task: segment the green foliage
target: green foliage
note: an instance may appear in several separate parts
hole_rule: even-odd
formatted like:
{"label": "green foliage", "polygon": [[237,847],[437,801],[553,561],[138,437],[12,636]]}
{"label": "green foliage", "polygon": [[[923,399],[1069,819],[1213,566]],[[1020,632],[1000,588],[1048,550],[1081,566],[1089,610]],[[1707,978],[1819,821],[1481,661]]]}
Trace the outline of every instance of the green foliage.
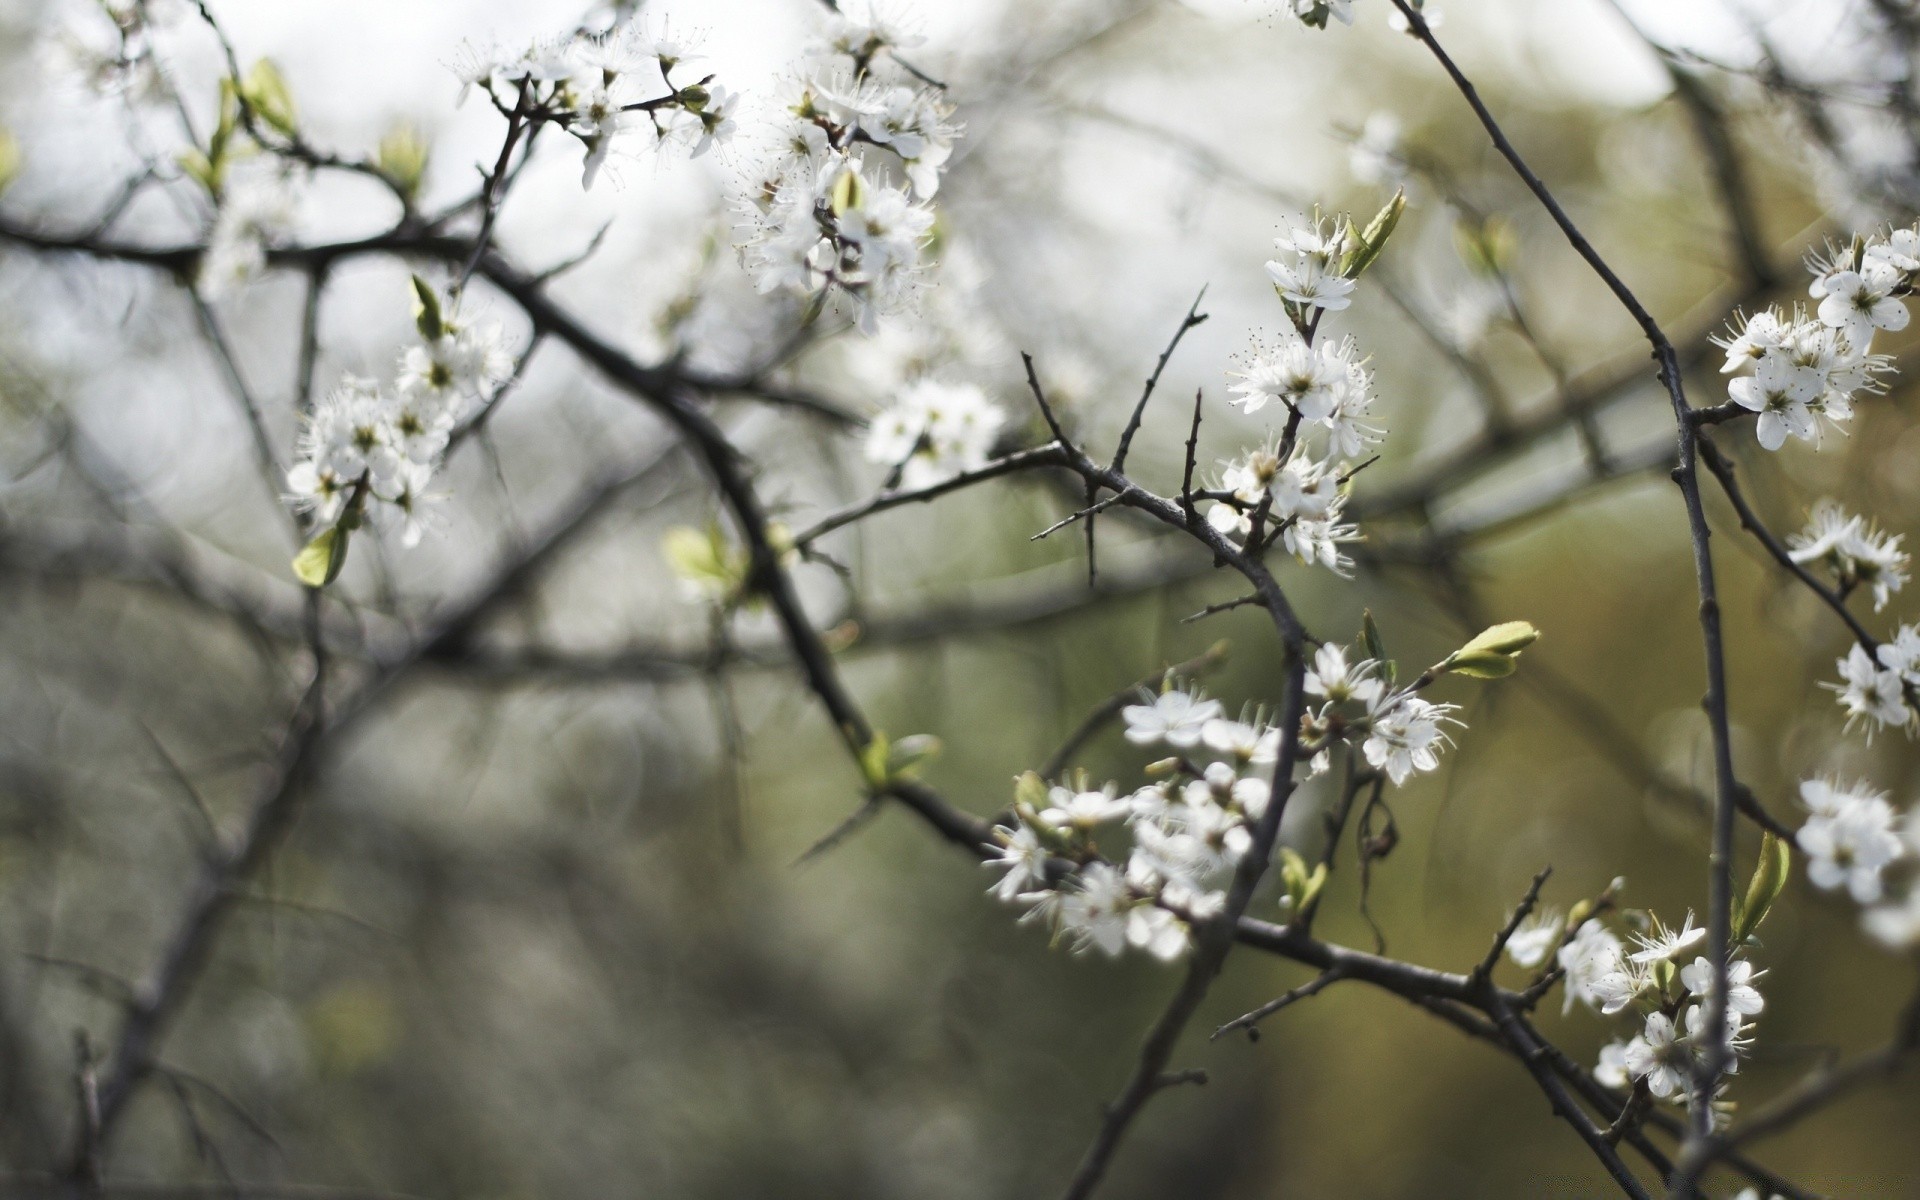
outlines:
{"label": "green foliage", "polygon": [[1733,946],[1741,945],[1753,936],[1786,886],[1791,872],[1791,847],[1783,840],[1769,832],[1764,834],[1756,867],[1743,897],[1736,897],[1733,925]]}
{"label": "green foliage", "polygon": [[1443,661],[1435,672],[1451,672],[1482,679],[1496,679],[1512,675],[1516,669],[1519,653],[1539,638],[1538,630],[1526,621],[1514,621],[1489,627]]}
{"label": "green foliage", "polygon": [[311,588],[321,588],[333,582],[343,569],[347,556],[350,533],[344,521],[325,530],[310,540],[292,560],[293,572],[300,582]]}

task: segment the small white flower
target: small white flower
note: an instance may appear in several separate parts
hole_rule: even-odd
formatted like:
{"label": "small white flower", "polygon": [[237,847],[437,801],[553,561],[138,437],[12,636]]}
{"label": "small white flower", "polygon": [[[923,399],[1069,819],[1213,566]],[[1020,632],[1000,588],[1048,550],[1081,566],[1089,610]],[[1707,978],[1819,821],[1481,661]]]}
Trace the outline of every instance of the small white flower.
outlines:
{"label": "small white flower", "polygon": [[900,486],[909,489],[925,488],[987,464],[1006,416],[977,386],[922,380],[909,387],[892,407],[878,415],[870,426],[865,451],[868,460],[901,468]]}
{"label": "small white flower", "polygon": [[1837,271],[1816,280],[1809,290],[1811,296],[1822,299],[1818,309],[1819,319],[1830,328],[1843,329],[1864,342],[1876,330],[1896,332],[1906,327],[1910,316],[1903,303],[1892,294],[1902,283],[1901,273],[1885,262],[1876,260],[1863,263],[1859,271],[1845,270]]}
{"label": "small white flower", "polygon": [[1755,374],[1733,380],[1729,387],[1729,396],[1736,403],[1758,413],[1756,435],[1763,448],[1778,451],[1789,434],[1801,440],[1812,440],[1818,432],[1810,404],[1821,396],[1823,379],[1814,369],[1796,364],[1781,354],[1769,354],[1759,360]]}
{"label": "small white flower", "polygon": [[1219,702],[1177,690],[1161,693],[1150,704],[1126,706],[1121,714],[1127,725],[1125,738],[1138,746],[1161,742],[1182,749],[1192,748],[1200,742],[1206,723],[1222,715]]}
{"label": "small white flower", "polygon": [[1862,646],[1854,645],[1846,658],[1837,661],[1842,681],[1841,685],[1822,684],[1838,694],[1839,701],[1847,713],[1849,726],[1862,721],[1872,721],[1876,727],[1905,727],[1912,723],[1913,713],[1906,703],[1902,676],[1899,672],[1881,668]]}
{"label": "small white flower", "polygon": [[1380,111],[1369,115],[1349,154],[1349,169],[1356,181],[1371,185],[1396,182],[1404,176],[1407,167],[1401,157],[1402,126],[1399,118],[1390,112]]}
{"label": "small white flower", "polygon": [[1593,1074],[1596,1081],[1608,1088],[1623,1089],[1630,1085],[1631,1079],[1627,1066],[1626,1054],[1627,1042],[1616,1039],[1601,1048]]}
{"label": "small white flower", "polygon": [[1098,825],[1127,815],[1132,809],[1131,798],[1118,798],[1116,785],[1109,784],[1105,789],[1098,791],[1078,791],[1064,787],[1053,787],[1049,794],[1050,807],[1039,814],[1040,821],[1056,828],[1090,829]]}
{"label": "small white flower", "polygon": [[1898,951],[1911,949],[1920,945],[1920,888],[1914,888],[1903,901],[1871,908],[1863,913],[1862,924],[1865,931],[1890,949]]}
{"label": "small white flower", "polygon": [[1002,843],[995,848],[998,857],[984,859],[983,865],[1008,872],[989,890],[1003,901],[1011,902],[1027,892],[1048,887],[1047,867],[1049,856],[1047,849],[1033,830],[1023,824],[1011,830],[1000,828],[995,831],[1002,836]]}
{"label": "small white flower", "polygon": [[1589,918],[1578,929],[1570,940],[1557,953],[1557,964],[1566,972],[1564,1008],[1570,1010],[1575,1001],[1597,1009],[1605,999],[1595,986],[1603,977],[1623,971],[1625,963],[1622,942],[1597,919]]}
{"label": "small white flower", "polygon": [[1654,917],[1651,932],[1635,935],[1635,941],[1640,948],[1629,957],[1631,962],[1645,966],[1664,961],[1672,961],[1680,954],[1691,949],[1706,938],[1707,930],[1694,924],[1694,914],[1689,910],[1679,930],[1670,929]]}
{"label": "small white flower", "polygon": [[1355,281],[1339,275],[1339,261],[1346,251],[1344,226],[1323,220],[1309,225],[1297,226],[1285,237],[1275,240],[1281,256],[1266,263],[1266,269],[1276,289],[1285,298],[1299,305],[1333,311],[1348,308]]}
{"label": "small white flower", "polygon": [[1564,924],[1565,917],[1555,909],[1540,909],[1521,922],[1507,942],[1506,955],[1519,967],[1530,969],[1542,963],[1558,944]]}
{"label": "small white flower", "polygon": [[1398,787],[1415,772],[1430,772],[1438,768],[1438,753],[1449,741],[1442,728],[1443,722],[1459,723],[1451,715],[1458,707],[1450,704],[1434,704],[1405,693],[1385,694],[1375,701],[1362,751],[1370,765],[1386,771],[1393,784]]}
{"label": "small white flower", "polygon": [[1849,515],[1830,499],[1823,499],[1814,505],[1806,530],[1789,538],[1790,558],[1799,564],[1818,563],[1828,567],[1844,591],[1862,585],[1872,588],[1876,612],[1883,608],[1891,595],[1905,584],[1910,563],[1909,556],[1900,549],[1901,535],[1885,535],[1859,515]]}
{"label": "small white flower", "polygon": [[[1756,1016],[1764,1010],[1764,999],[1751,982],[1766,972],[1756,972],[1750,962],[1743,960],[1733,960],[1728,964],[1727,981],[1727,1011],[1741,1018]],[[1706,998],[1713,979],[1713,965],[1705,956],[1699,956],[1679,973],[1681,982],[1696,997]]]}
{"label": "small white flower", "polygon": [[1692,1055],[1684,1040],[1678,1036],[1672,1021],[1665,1013],[1656,1012],[1648,1015],[1642,1032],[1627,1044],[1622,1053],[1625,1070],[1635,1079],[1644,1080],[1652,1095],[1664,1099],[1684,1091],[1692,1066]]}
{"label": "small white flower", "polygon": [[1887,865],[1904,855],[1905,844],[1895,831],[1896,813],[1881,795],[1856,795],[1829,814],[1816,814],[1797,833],[1796,842],[1808,856],[1807,873],[1809,880],[1825,891],[1845,886],[1856,901],[1866,905],[1878,901],[1883,893],[1882,872]]}
{"label": "small white flower", "polygon": [[1725,362],[1721,372],[1729,374],[1786,348],[1789,328],[1783,321],[1778,311],[1769,309],[1754,314],[1746,319],[1739,333],[1732,337],[1710,339],[1725,349]]}

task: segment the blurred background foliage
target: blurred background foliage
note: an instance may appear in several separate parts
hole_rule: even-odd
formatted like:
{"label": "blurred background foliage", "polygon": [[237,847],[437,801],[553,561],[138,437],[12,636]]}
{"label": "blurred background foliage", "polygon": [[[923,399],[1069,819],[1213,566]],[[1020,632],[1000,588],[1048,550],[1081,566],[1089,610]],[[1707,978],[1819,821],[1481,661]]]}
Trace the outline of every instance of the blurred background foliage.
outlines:
{"label": "blurred background foliage", "polygon": [[[415,552],[358,542],[334,615],[373,652],[427,625],[605,463],[658,452],[662,463],[455,651],[417,666],[332,748],[297,829],[237,911],[113,1153],[116,1179],[304,1181],[440,1197],[1046,1196],[1067,1176],[1177,974],[1153,963],[1068,957],[983,895],[989,877],[892,810],[807,864],[795,859],[858,805],[860,781],[759,616],[733,622],[737,660],[710,670],[707,614],[680,593],[658,550],[666,528],[710,520],[715,501],[656,424],[557,349],[543,349],[491,435],[450,464],[439,529]],[[941,197],[946,258],[915,330],[813,347],[793,381],[866,413],[921,364],[982,384],[1027,422],[1017,351],[1026,349],[1094,446],[1116,436],[1145,373],[1203,284],[1210,316],[1175,356],[1131,465],[1150,485],[1177,488],[1189,399],[1205,390],[1204,462],[1265,434],[1223,404],[1233,358],[1285,320],[1259,269],[1279,222],[1311,203],[1370,213],[1403,175],[1412,205],[1385,261],[1337,323],[1373,354],[1392,437],[1355,492],[1376,517],[1358,578],[1282,572],[1313,632],[1348,639],[1368,607],[1404,661],[1434,661],[1485,620],[1527,618],[1545,632],[1511,681],[1442,685],[1468,722],[1442,772],[1391,796],[1401,841],[1371,872],[1370,915],[1394,955],[1463,970],[1542,865],[1561,905],[1626,876],[1625,902],[1673,915],[1705,907],[1705,748],[1696,603],[1679,500],[1663,473],[1672,423],[1631,325],[1518,187],[1430,60],[1365,0],[1355,29],[1304,31],[1271,1],[1006,3],[915,10],[969,132]],[[283,536],[188,308],[164,277],[13,249],[0,254],[0,946],[0,1156],[13,1171],[45,1170],[72,1135],[76,1042],[109,1043],[125,986],[150,969],[214,826],[238,823],[305,672]],[[1693,340],[1742,303],[1801,295],[1800,253],[1866,222],[1911,219],[1912,139],[1885,101],[1899,55],[1870,3],[1754,4],[1745,11],[1841,128],[1823,149],[1801,99],[1739,72],[1679,67],[1722,110],[1777,288],[1756,290],[1740,264],[1709,162],[1665,64],[1607,4],[1454,3],[1442,31],[1525,153],[1663,321]],[[882,728],[943,739],[930,782],[983,815],[1114,690],[1226,638],[1231,658],[1206,683],[1233,708],[1275,699],[1274,640],[1255,611],[1180,621],[1235,591],[1191,551],[1104,519],[1102,588],[1088,593],[1077,536],[1027,541],[1073,501],[1049,483],[1009,481],[878,517],[830,544],[855,581],[803,567],[809,605],[845,634],[848,681]],[[1340,987],[1271,1021],[1257,1044],[1204,1032],[1307,978],[1302,967],[1238,953],[1175,1059],[1212,1077],[1156,1099],[1105,1192],[1112,1197],[1514,1197],[1606,1195],[1606,1179],[1512,1060],[1364,986]],[[581,197],[570,151],[552,145],[501,220],[502,243],[528,265],[560,260],[618,216],[597,256],[556,287],[594,326],[648,356],[678,345],[723,368],[769,343],[792,312],[753,298],[727,248],[726,166],[628,164],[615,185]],[[429,195],[462,195],[498,133],[441,69],[460,37],[541,33],[572,15],[473,0],[419,7],[308,2],[219,8],[246,54],[276,57],[321,145],[368,146],[402,116],[433,138]],[[1917,760],[1903,739],[1844,739],[1827,692],[1845,632],[1774,570],[1714,496],[1742,779],[1783,816],[1804,774],[1843,765],[1912,800]],[[59,47],[97,35],[98,10],[63,0],[13,0],[0,23],[0,114],[26,164],[3,209],[60,228],[100,208],[129,164],[122,105],[90,96]],[[1862,941],[1848,905],[1797,883],[1765,931],[1768,1009],[1736,1098],[1765,1097],[1826,1055],[1881,1039],[1913,971]],[[1743,433],[1724,438],[1761,513],[1784,533],[1824,494],[1911,534],[1920,493],[1920,433],[1902,387],[1823,444],[1764,456]],[[1767,1146],[1761,1158],[1836,1196],[1920,1195],[1912,1080],[1864,1094]],[[795,522],[880,483],[846,435],[743,400],[724,419]],[[402,264],[360,260],[335,272],[322,313],[322,375],[382,365],[409,334]],[[707,38],[719,71],[751,90],[794,56],[815,13],[801,0],[731,0],[672,10]],[[281,274],[221,310],[283,446],[303,283]],[[1762,44],[1737,16],[1706,4],[1633,8],[1655,37],[1739,64]],[[162,545],[284,627],[260,631],[137,566]],[[314,237],[380,227],[377,196],[331,183],[306,208]],[[1337,859],[1323,935],[1372,946],[1351,846]],[[1538,438],[1491,439],[1472,471],[1431,472],[1488,427],[1487,381]],[[1558,390],[1628,379],[1587,429],[1553,418]],[[181,81],[208,96],[218,67],[188,15],[176,39]],[[1377,112],[1398,119],[1401,166],[1356,161],[1351,144]],[[1109,733],[1082,756],[1095,778],[1134,779],[1145,757]],[[1587,1062],[1611,1025],[1576,1011],[1545,1030]],[[193,233],[177,211],[143,202],[121,228],[157,242]],[[1499,282],[1463,262],[1461,229],[1506,245]],[[1323,787],[1296,802],[1286,840],[1317,848]],[[1691,379],[1699,405],[1724,398],[1709,355]]]}

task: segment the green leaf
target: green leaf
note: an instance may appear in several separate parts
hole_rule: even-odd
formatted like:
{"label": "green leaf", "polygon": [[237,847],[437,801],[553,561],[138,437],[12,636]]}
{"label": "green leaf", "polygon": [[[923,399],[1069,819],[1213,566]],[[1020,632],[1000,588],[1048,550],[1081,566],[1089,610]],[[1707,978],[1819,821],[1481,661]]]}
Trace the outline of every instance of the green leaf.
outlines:
{"label": "green leaf", "polygon": [[17,175],[22,160],[17,140],[8,130],[0,129],[0,193],[4,191]]}
{"label": "green leaf", "polygon": [[1385,661],[1387,657],[1383,641],[1376,623],[1369,609],[1363,609],[1360,637],[1361,646],[1367,656],[1378,661]]}
{"label": "green leaf", "polygon": [[430,144],[417,126],[407,122],[401,122],[391,127],[378,144],[375,166],[410,199],[417,197],[423,182],[430,157]]}
{"label": "green leaf", "polygon": [[1441,670],[1484,679],[1502,678],[1513,674],[1517,667],[1517,658],[1520,652],[1539,638],[1538,630],[1526,621],[1514,621],[1493,626],[1485,630],[1447,658],[1440,666]]}
{"label": "green leaf", "polygon": [[920,767],[938,756],[942,749],[942,744],[936,736],[927,734],[905,736],[891,746],[887,761],[887,782],[916,779]]}
{"label": "green leaf", "polygon": [[1299,913],[1315,899],[1324,886],[1328,877],[1328,865],[1322,861],[1309,870],[1304,859],[1290,847],[1282,847],[1280,851],[1282,880],[1289,906],[1293,912]]}
{"label": "green leaf", "polygon": [[342,524],[327,529],[308,542],[292,561],[292,568],[299,581],[310,588],[321,588],[333,582],[343,569],[347,556],[349,533]]}
{"label": "green leaf", "polygon": [[1405,191],[1402,187],[1375,216],[1364,231],[1354,229],[1350,220],[1349,229],[1360,244],[1348,254],[1342,268],[1341,274],[1350,279],[1358,278],[1380,255],[1406,207]]}
{"label": "green leaf", "polygon": [[1014,793],[1014,808],[1024,816],[1033,817],[1047,804],[1049,788],[1045,781],[1035,771],[1027,771],[1016,778]]}
{"label": "green leaf", "polygon": [[430,341],[438,340],[445,334],[446,328],[439,300],[432,286],[417,273],[410,277],[415,299],[414,312],[416,325],[422,337]]}
{"label": "green leaf", "polygon": [[1732,944],[1739,947],[1754,934],[1787,884],[1791,869],[1791,849],[1785,841],[1768,832],[1763,835],[1758,862],[1744,897],[1736,906]]}
{"label": "green leaf", "polygon": [[1365,656],[1374,660],[1378,665],[1380,676],[1388,686],[1392,686],[1397,680],[1397,664],[1387,656],[1383,639],[1369,609],[1363,609],[1360,645]]}
{"label": "green leaf", "polygon": [[749,554],[733,545],[718,524],[710,524],[703,530],[685,526],[669,529],[663,537],[663,552],[672,570],[696,592],[717,603],[725,604],[736,598],[745,586],[751,564]]}
{"label": "green leaf", "polygon": [[1479,223],[1464,219],[1455,225],[1454,232],[1457,250],[1464,263],[1475,273],[1489,278],[1503,276],[1518,252],[1517,238],[1510,223],[1496,214]]}
{"label": "green leaf", "polygon": [[861,178],[855,170],[844,170],[835,178],[829,193],[830,212],[837,217],[862,206],[864,200]]}
{"label": "green leaf", "polygon": [[863,777],[869,789],[876,792],[885,789],[889,782],[889,763],[891,748],[888,736],[882,731],[875,731],[859,753],[859,765]]}
{"label": "green leaf", "polygon": [[272,60],[264,58],[256,62],[240,85],[242,95],[253,112],[268,125],[290,137],[294,136],[297,128],[294,101],[283,74]]}
{"label": "green leaf", "polygon": [[217,199],[221,188],[222,170],[200,150],[189,148],[178,153],[177,160],[182,169],[205,188],[211,198]]}

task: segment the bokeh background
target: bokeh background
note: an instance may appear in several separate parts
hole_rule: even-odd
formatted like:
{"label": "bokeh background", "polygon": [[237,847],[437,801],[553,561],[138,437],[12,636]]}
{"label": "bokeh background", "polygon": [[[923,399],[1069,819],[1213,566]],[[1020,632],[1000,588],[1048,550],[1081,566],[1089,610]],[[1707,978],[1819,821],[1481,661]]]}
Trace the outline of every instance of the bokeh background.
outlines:
{"label": "bokeh background", "polygon": [[[360,539],[331,616],[347,670],[427,626],[608,462],[661,461],[457,651],[417,666],[332,749],[298,827],[239,909],[113,1150],[117,1180],[298,1182],[431,1197],[1030,1197],[1058,1190],[1179,974],[1152,962],[1069,957],[983,894],[990,877],[894,811],[804,865],[795,859],[858,805],[860,782],[760,616],[736,617],[716,668],[707,613],[667,570],[662,533],[713,517],[713,495],[656,422],[550,346],[490,428],[449,464],[436,530],[414,551]],[[928,40],[913,60],[949,82],[968,134],[941,194],[943,261],[913,320],[809,348],[790,379],[864,415],[924,368],[984,386],[1023,428],[1022,349],[1094,445],[1115,437],[1150,365],[1203,285],[1209,317],[1174,357],[1131,464],[1147,482],[1177,488],[1189,398],[1206,390],[1205,462],[1265,435],[1223,405],[1228,369],[1285,320],[1260,268],[1279,225],[1310,203],[1367,214],[1404,182],[1411,209],[1384,262],[1335,322],[1372,352],[1392,438],[1355,487],[1371,540],[1357,578],[1282,573],[1315,634],[1351,638],[1366,607],[1405,661],[1432,661],[1485,620],[1529,619],[1545,632],[1512,681],[1442,687],[1468,721],[1442,771],[1392,795],[1400,845],[1371,871],[1370,914],[1394,955],[1463,970],[1542,865],[1562,906],[1626,876],[1625,902],[1673,917],[1706,904],[1702,671],[1683,515],[1663,462],[1672,424],[1633,329],[1509,176],[1431,60],[1366,0],[1353,29],[1303,30],[1271,0],[901,3]],[[0,1160],[15,1173],[48,1169],[72,1136],[76,1039],[109,1043],[124,983],[146,973],[195,873],[206,815],[234,827],[307,671],[284,531],[190,308],[168,278],[0,247]],[[1440,31],[1523,148],[1624,276],[1683,339],[1716,329],[1736,304],[1802,295],[1801,254],[1827,236],[1914,215],[1915,148],[1897,3],[1630,4],[1645,34],[1700,58],[1664,59],[1607,3],[1455,3]],[[1001,483],[876,518],[829,545],[852,575],[801,568],[809,606],[844,635],[843,670],[877,725],[943,739],[929,781],[982,814],[1114,690],[1226,638],[1231,654],[1207,685],[1233,707],[1275,699],[1275,644],[1257,614],[1180,619],[1236,592],[1199,554],[1115,519],[1101,524],[1102,585],[1089,592],[1077,539],[1027,540],[1073,501],[1043,480]],[[1514,1062],[1387,996],[1348,984],[1279,1016],[1256,1045],[1204,1032],[1307,978],[1301,967],[1236,954],[1174,1061],[1212,1078],[1155,1100],[1104,1194],[1119,1197],[1473,1198],[1607,1195],[1607,1180]],[[645,359],[679,345],[716,370],[746,363],[790,328],[792,308],[754,296],[728,246],[745,144],[713,160],[632,157],[583,196],[575,154],[555,140],[512,196],[499,235],[515,261],[538,268],[606,238],[555,294]],[[475,102],[456,110],[449,63],[463,38],[510,43],[571,24],[564,4],[214,3],[243,57],[279,62],[315,143],[365,150],[401,120],[432,139],[429,202],[462,196],[498,146],[498,119]],[[1741,776],[1783,816],[1805,774],[1843,768],[1913,800],[1916,760],[1904,739],[1845,737],[1827,691],[1845,632],[1765,562],[1715,497]],[[25,163],[0,213],[63,230],[102,210],[161,120],[88,87],[79,67],[108,26],[80,0],[13,0],[0,8],[0,114]],[[1849,905],[1796,883],[1765,931],[1767,1013],[1734,1095],[1751,1103],[1830,1055],[1883,1040],[1914,970],[1863,941]],[[1824,494],[1909,532],[1920,500],[1920,432],[1900,386],[1823,445],[1763,455],[1743,432],[1724,437],[1762,514],[1784,533]],[[1764,1160],[1835,1196],[1920,1196],[1912,1080],[1864,1093],[1765,1147]],[[854,437],[745,400],[721,415],[793,522],[879,486]],[[739,91],[767,94],[819,21],[807,0],[657,4]],[[403,264],[362,259],[335,272],[321,310],[320,376],[380,372],[411,335]],[[280,446],[290,447],[302,280],[274,274],[219,309]],[[1754,287],[1674,72],[1721,113],[1776,288]],[[393,215],[371,187],[326,181],[306,196],[303,237],[370,233]],[[182,4],[162,37],[181,86],[210,116],[218,50]],[[1339,856],[1320,931],[1371,947],[1351,846]],[[116,228],[157,243],[196,235],[193,209],[152,192]],[[1583,1012],[1545,1016],[1546,1032],[1587,1061],[1613,1026]],[[1081,757],[1097,778],[1134,779],[1145,758],[1108,733]],[[1286,838],[1311,851],[1324,790],[1306,789]],[[1507,246],[1498,280],[1467,265],[1473,237]],[[1698,404],[1724,398],[1711,354],[1692,377]],[[1784,90],[1747,70],[1771,50],[1797,82]],[[155,562],[179,563],[215,595],[186,596]],[[1588,423],[1552,415],[1606,383]]]}

